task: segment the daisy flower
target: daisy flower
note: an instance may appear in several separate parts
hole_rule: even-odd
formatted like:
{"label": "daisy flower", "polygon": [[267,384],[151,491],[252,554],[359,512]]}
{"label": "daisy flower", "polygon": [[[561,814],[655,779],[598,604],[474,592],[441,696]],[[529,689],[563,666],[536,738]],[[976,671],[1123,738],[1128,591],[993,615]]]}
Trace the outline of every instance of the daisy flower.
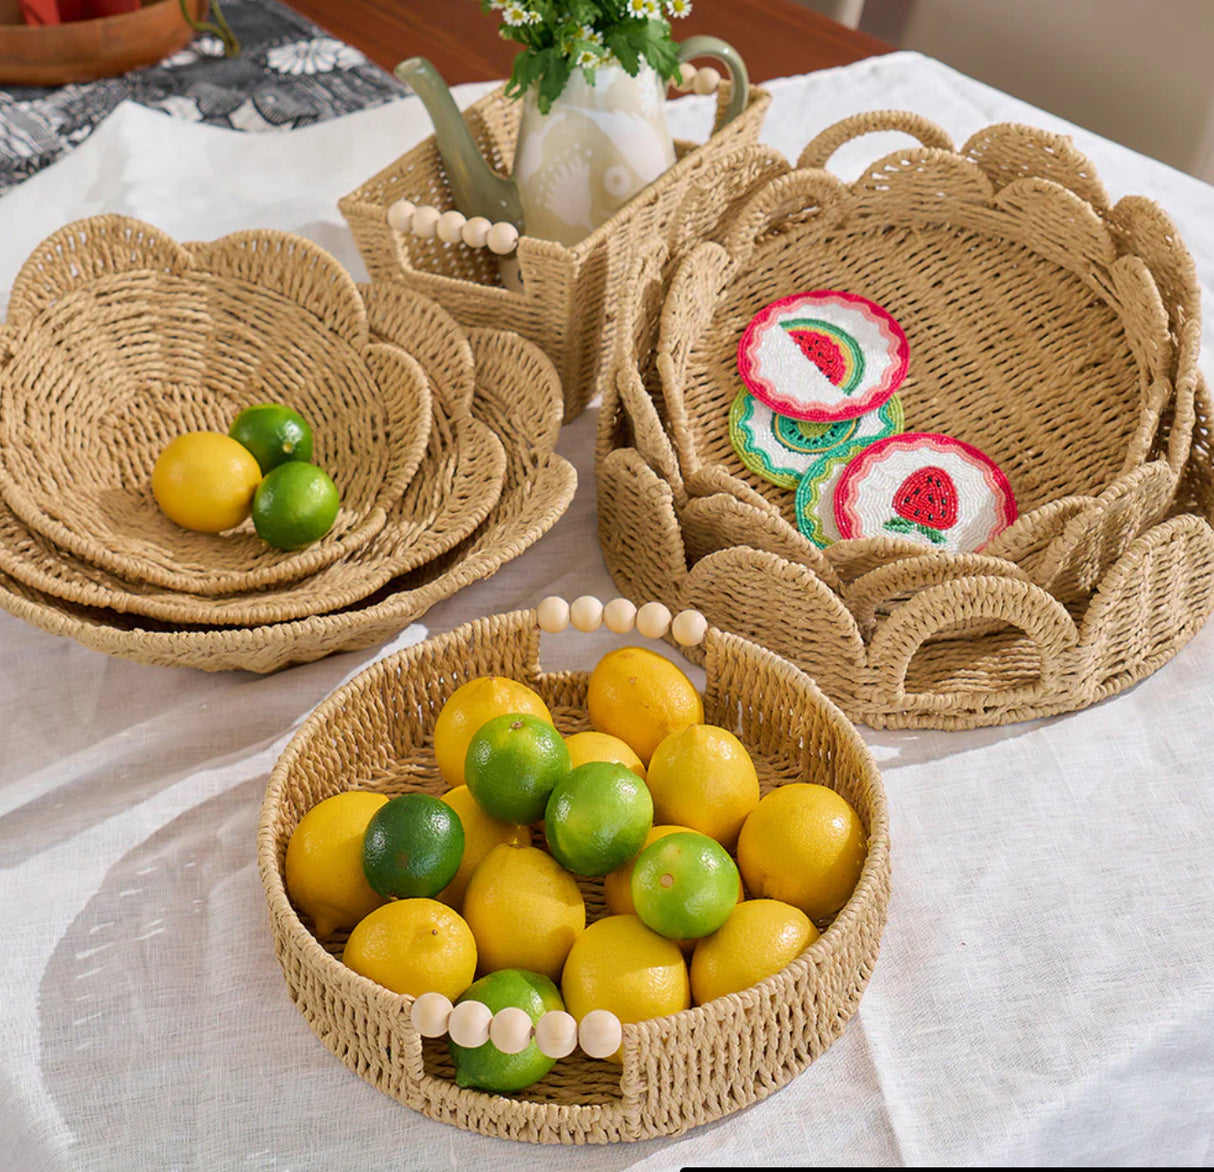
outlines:
{"label": "daisy flower", "polygon": [[690,15],[693,6],[691,0],[667,0],[666,7],[668,14],[674,18],[682,18]]}

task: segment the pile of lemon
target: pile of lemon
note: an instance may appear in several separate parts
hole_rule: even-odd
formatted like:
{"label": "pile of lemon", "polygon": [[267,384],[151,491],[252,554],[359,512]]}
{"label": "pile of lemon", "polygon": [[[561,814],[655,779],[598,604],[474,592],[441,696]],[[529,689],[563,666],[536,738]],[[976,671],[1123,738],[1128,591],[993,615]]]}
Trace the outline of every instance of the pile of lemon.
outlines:
{"label": "pile of lemon", "polygon": [[[816,784],[786,783],[761,797],[758,775],[745,745],[729,730],[704,723],[702,700],[687,676],[665,657],[643,647],[625,647],[604,655],[590,676],[586,706],[594,730],[561,737],[542,698],[522,683],[501,677],[476,678],[457,689],[440,712],[434,731],[434,757],[449,789],[441,799],[419,792],[394,797],[352,790],[321,801],[301,819],[287,847],[287,891],[323,939],[350,927],[342,960],[355,970],[399,994],[441,993],[453,1000],[478,999],[494,1013],[513,1005],[537,1021],[549,1010],[564,1009],[580,1022],[593,1009],[607,1009],[626,1024],[666,1015],[746,989],[787,966],[849,900],[867,857],[866,833],[853,807],[833,790]],[[519,1054],[502,1054],[490,1043],[469,1049],[450,1043],[458,1084],[503,1093],[521,1090],[547,1073],[554,1063],[533,1042]],[[608,914],[589,925],[580,879],[598,876]]]}
{"label": "pile of lemon", "polygon": [[163,449],[152,471],[152,492],[161,510],[176,524],[197,532],[220,533],[242,524],[251,514],[256,532],[265,542],[282,550],[295,550],[322,538],[332,527],[340,507],[340,495],[326,471],[312,463],[313,432],[299,412],[280,404],[259,404],[240,411],[226,435],[212,431],[192,431],[176,437]]}

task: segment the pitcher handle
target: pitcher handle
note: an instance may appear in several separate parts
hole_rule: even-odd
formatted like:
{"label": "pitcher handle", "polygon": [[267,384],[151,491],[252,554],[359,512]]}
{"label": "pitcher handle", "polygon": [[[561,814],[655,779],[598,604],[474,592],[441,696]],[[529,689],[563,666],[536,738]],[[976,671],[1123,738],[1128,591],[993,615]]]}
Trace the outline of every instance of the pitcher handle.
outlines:
{"label": "pitcher handle", "polygon": [[745,110],[748,101],[750,84],[747,68],[739,52],[726,42],[716,37],[698,34],[676,45],[678,63],[682,64],[696,57],[710,57],[725,65],[731,84],[730,100],[716,130],[721,129]]}

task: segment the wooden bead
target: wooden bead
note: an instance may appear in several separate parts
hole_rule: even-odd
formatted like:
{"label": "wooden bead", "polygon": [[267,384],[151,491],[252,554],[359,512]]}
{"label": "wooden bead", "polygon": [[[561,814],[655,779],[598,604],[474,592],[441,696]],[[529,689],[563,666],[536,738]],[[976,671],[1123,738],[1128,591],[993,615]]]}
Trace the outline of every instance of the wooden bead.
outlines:
{"label": "wooden bead", "polygon": [[571,623],[576,630],[588,633],[597,631],[602,623],[604,609],[602,603],[594,596],[586,595],[580,597],[573,602],[570,608]]}
{"label": "wooden bead", "polygon": [[487,1006],[478,1001],[472,1000],[455,1005],[448,1022],[448,1032],[452,1041],[461,1046],[469,1048],[475,1048],[485,1044],[489,1039],[490,1025],[493,1015]]}
{"label": "wooden bead", "polygon": [[468,219],[458,210],[449,210],[441,215],[436,226],[436,233],[439,239],[447,243],[455,244],[462,241],[462,229]]}
{"label": "wooden bead", "polygon": [[696,72],[693,82],[694,93],[701,95],[709,95],[715,93],[719,88],[721,81],[721,75],[717,70],[711,67],[706,67]]}
{"label": "wooden bead", "polygon": [[676,642],[683,646],[694,646],[703,642],[707,631],[708,624],[704,615],[697,610],[690,609],[679,612],[673,619],[671,625],[671,632]]}
{"label": "wooden bead", "polygon": [[416,210],[416,205],[408,200],[398,200],[389,206],[387,213],[387,219],[390,227],[399,232],[406,232],[410,229],[412,218]]}
{"label": "wooden bead", "polygon": [[695,66],[688,62],[685,62],[680,65],[680,80],[674,84],[677,92],[688,93],[692,88],[697,71]]}
{"label": "wooden bead", "polygon": [[537,1048],[547,1057],[558,1059],[568,1056],[576,1048],[578,1039],[578,1028],[576,1020],[565,1011],[549,1011],[541,1016],[535,1027],[535,1040]]}
{"label": "wooden bead", "polygon": [[432,991],[421,995],[415,1001],[410,1012],[410,1018],[414,1027],[423,1037],[432,1038],[441,1037],[447,1033],[449,1020],[453,1008],[451,1000],[442,993]]}
{"label": "wooden bead", "polygon": [[609,631],[616,634],[629,634],[635,626],[637,607],[628,599],[620,597],[612,600],[604,607],[603,620]]}
{"label": "wooden bead", "polygon": [[433,240],[441,214],[436,208],[427,205],[417,208],[412,217],[411,230],[417,238]]}
{"label": "wooden bead", "polygon": [[471,248],[482,248],[486,247],[488,233],[492,225],[488,219],[482,216],[475,216],[468,219],[463,225],[461,233],[463,242]]}
{"label": "wooden bead", "polygon": [[563,632],[570,624],[570,606],[565,600],[557,596],[549,596],[541,601],[536,610],[538,624],[543,632],[555,634]]}
{"label": "wooden bead", "polygon": [[519,238],[519,230],[512,224],[505,221],[494,223],[487,233],[486,242],[489,249],[497,255],[507,255],[516,249]]}
{"label": "wooden bead", "polygon": [[636,631],[645,638],[656,639],[662,639],[669,629],[671,622],[671,611],[663,604],[656,601],[650,601],[638,609],[636,617]]}
{"label": "wooden bead", "polygon": [[596,1009],[586,1014],[579,1025],[579,1042],[583,1051],[590,1057],[604,1059],[614,1055],[620,1048],[622,1041],[622,1027],[618,1018],[608,1010]]}
{"label": "wooden bead", "polygon": [[499,1011],[493,1016],[489,1029],[489,1037],[495,1047],[504,1054],[519,1054],[528,1047],[531,1041],[532,1021],[529,1015],[521,1008],[510,1006]]}

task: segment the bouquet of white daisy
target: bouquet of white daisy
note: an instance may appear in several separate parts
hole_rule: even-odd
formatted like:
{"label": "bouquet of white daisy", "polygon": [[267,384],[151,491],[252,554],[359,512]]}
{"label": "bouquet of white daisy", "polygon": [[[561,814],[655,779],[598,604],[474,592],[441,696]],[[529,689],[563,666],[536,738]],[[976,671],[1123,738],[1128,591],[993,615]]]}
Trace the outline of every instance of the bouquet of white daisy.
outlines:
{"label": "bouquet of white daisy", "polygon": [[482,10],[502,13],[501,35],[524,46],[515,61],[506,92],[511,97],[520,97],[536,85],[539,110],[545,114],[561,92],[575,69],[581,69],[590,84],[598,67],[619,64],[631,76],[636,76],[645,61],[664,79],[677,80],[679,70],[669,20],[686,16],[691,12],[692,0],[481,0]]}

